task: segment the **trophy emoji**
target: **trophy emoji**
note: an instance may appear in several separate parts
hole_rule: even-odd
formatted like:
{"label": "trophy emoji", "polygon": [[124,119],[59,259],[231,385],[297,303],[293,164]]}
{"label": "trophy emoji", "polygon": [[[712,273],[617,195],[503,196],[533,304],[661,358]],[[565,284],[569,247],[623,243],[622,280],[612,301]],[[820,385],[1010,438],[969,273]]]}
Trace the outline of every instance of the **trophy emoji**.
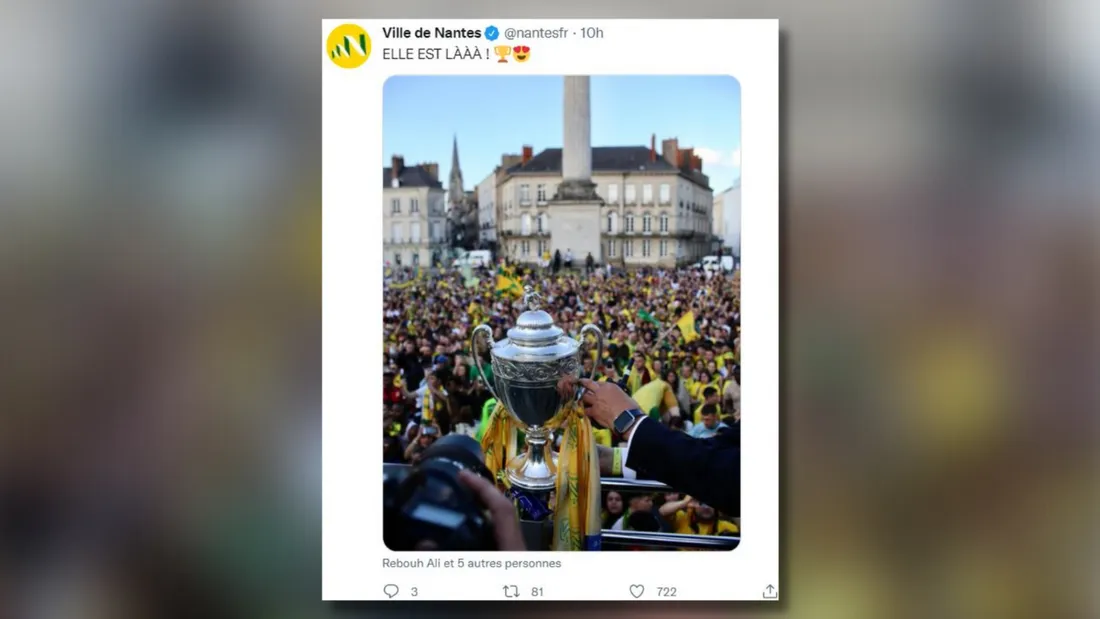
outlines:
{"label": "trophy emoji", "polygon": [[[528,288],[523,300],[528,309],[520,315],[505,339],[493,343],[491,326],[484,324],[477,326],[472,333],[472,351],[483,380],[485,375],[480,369],[478,335],[481,331],[488,335],[493,379],[487,388],[526,433],[526,450],[506,463],[507,474],[512,486],[531,492],[547,493],[556,487],[557,456],[553,453],[549,439],[552,431],[561,426],[570,405],[577,400],[574,396],[566,397],[557,390],[560,379],[566,375],[579,377],[581,370],[581,344],[564,333],[548,313],[538,308],[539,295]],[[598,358],[602,358],[605,342],[603,333],[595,324],[585,324],[579,334],[591,333],[596,341]]]}
{"label": "trophy emoji", "polygon": [[508,63],[507,57],[512,54],[512,48],[507,45],[498,45],[493,48],[495,52],[500,58],[497,63]]}

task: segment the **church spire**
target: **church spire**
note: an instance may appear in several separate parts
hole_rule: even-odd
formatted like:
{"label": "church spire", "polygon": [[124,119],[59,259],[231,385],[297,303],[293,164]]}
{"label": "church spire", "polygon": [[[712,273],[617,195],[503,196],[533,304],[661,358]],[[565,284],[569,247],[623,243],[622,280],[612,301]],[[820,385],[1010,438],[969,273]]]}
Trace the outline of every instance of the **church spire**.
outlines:
{"label": "church spire", "polygon": [[452,170],[460,170],[457,139],[457,134],[455,134],[453,138]]}
{"label": "church spire", "polygon": [[452,204],[460,204],[464,199],[464,183],[459,161],[457,138],[457,134],[454,134],[452,160],[448,186],[449,202]]}

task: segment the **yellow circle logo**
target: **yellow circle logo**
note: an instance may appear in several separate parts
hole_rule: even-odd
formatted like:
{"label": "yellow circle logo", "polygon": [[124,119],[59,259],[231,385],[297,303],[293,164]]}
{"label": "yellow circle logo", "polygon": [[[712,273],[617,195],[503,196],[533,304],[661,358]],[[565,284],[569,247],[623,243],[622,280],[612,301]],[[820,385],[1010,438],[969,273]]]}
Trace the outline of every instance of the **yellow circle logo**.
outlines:
{"label": "yellow circle logo", "polygon": [[371,53],[371,39],[364,29],[354,24],[345,24],[335,28],[328,37],[326,44],[326,52],[331,60],[339,67],[349,69],[356,68],[365,63]]}

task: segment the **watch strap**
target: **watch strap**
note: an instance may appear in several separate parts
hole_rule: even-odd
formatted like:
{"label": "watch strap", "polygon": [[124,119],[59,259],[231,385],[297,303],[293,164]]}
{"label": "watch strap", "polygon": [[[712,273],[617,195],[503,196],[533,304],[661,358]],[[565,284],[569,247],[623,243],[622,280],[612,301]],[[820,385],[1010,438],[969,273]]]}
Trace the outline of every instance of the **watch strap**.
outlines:
{"label": "watch strap", "polygon": [[639,418],[647,416],[640,409],[629,409],[620,413],[613,423],[615,432],[622,435],[634,425]]}

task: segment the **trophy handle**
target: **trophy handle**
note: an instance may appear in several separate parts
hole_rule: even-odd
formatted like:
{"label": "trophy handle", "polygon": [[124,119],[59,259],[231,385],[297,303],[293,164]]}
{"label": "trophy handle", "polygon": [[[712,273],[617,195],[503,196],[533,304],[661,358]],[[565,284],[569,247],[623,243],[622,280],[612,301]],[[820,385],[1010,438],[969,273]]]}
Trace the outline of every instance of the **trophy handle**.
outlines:
{"label": "trophy handle", "polygon": [[594,382],[596,379],[596,375],[599,365],[602,360],[605,344],[605,336],[600,328],[593,324],[586,324],[580,329],[580,334],[582,341],[586,332],[591,332],[597,343],[597,355],[591,374],[588,378]]}
{"label": "trophy handle", "polygon": [[485,323],[475,328],[471,335],[471,349],[474,356],[474,364],[478,371],[480,380],[485,384],[489,392],[498,403],[504,404],[497,395],[493,387],[487,379],[482,367],[482,363],[477,340],[477,336],[479,332],[485,332],[490,342],[492,342],[493,333],[491,327]]}

